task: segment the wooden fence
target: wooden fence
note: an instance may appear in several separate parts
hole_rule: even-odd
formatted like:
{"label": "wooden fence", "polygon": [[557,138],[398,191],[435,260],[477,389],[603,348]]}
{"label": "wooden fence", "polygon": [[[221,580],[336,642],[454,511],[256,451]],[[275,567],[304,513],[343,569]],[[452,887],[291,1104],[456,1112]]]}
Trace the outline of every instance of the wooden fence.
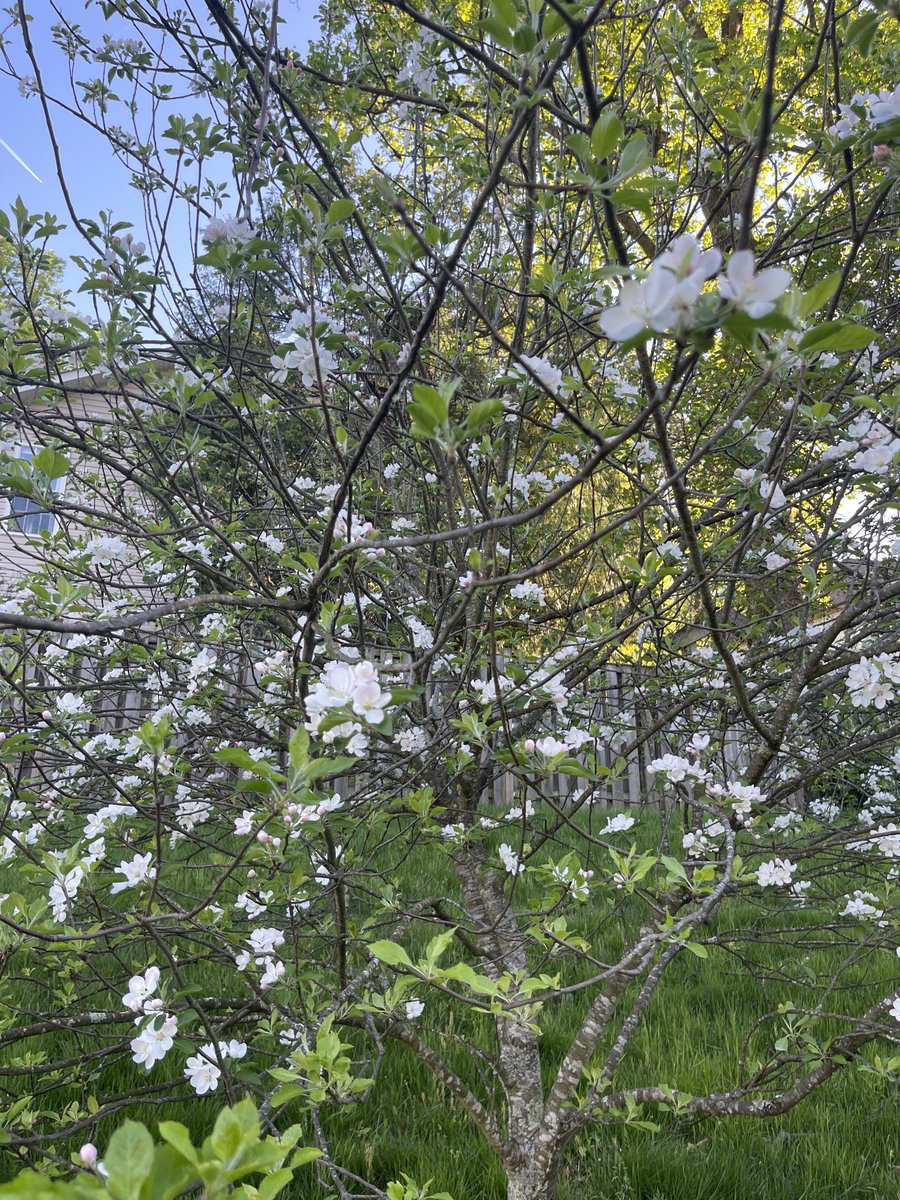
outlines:
{"label": "wooden fence", "polygon": [[[507,811],[515,802],[544,797],[563,804],[589,785],[593,804],[630,807],[665,803],[666,790],[660,787],[646,767],[652,760],[668,753],[683,753],[692,723],[690,710],[682,714],[677,727],[661,723],[659,714],[644,700],[637,672],[628,666],[608,665],[590,676],[589,716],[575,722],[578,726],[603,730],[615,727],[615,736],[602,736],[571,756],[586,764],[589,750],[592,759],[595,752],[601,765],[611,768],[624,756],[625,768],[617,777],[594,784],[575,776],[558,773],[534,778],[531,786],[521,772],[500,771],[482,794],[482,802]],[[152,692],[104,682],[102,664],[86,656],[76,687],[97,691],[89,734],[134,732],[156,706]],[[236,699],[257,688],[253,652],[248,649],[218,664],[229,671]],[[729,731],[722,740],[719,763],[729,778],[738,778],[750,754],[747,740],[736,731]],[[55,691],[51,666],[36,649],[26,673],[31,683]],[[346,796],[352,790],[353,778],[335,780],[336,789]],[[571,724],[568,715],[549,722],[561,731]],[[544,721],[537,737],[552,732]],[[640,736],[646,730],[655,730],[648,738]]]}

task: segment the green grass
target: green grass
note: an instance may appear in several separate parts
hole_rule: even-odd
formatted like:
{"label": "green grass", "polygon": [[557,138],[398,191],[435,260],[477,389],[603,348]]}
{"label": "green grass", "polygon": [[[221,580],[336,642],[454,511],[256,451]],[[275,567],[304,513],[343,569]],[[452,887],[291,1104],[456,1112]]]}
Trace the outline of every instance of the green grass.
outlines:
{"label": "green grass", "polygon": [[[570,1147],[560,1183],[558,1200],[897,1200],[900,1195],[900,1117],[896,1095],[876,1076],[849,1068],[785,1116],[762,1121],[743,1117],[685,1123],[650,1111],[644,1115],[660,1123],[659,1133],[607,1125],[585,1133]],[[760,1018],[788,999],[800,1006],[816,1003],[817,990],[784,980],[780,968],[787,960],[794,971],[802,953],[809,978],[828,976],[846,958],[847,944],[796,950],[797,960],[776,941],[754,940],[743,947],[760,968],[749,974],[728,951],[713,946],[706,961],[683,953],[671,967],[616,1076],[616,1085],[667,1084],[697,1094],[732,1086],[747,1033]],[[333,1159],[357,1174],[382,1183],[406,1173],[462,1200],[504,1200],[504,1173],[473,1125],[407,1049],[391,1043],[380,1065],[376,1085],[364,1101],[323,1114]],[[490,1047],[488,1021],[477,1014],[454,1012],[442,997],[429,995],[421,1027],[459,1073],[474,1079],[469,1054],[454,1036]],[[421,845],[392,872],[398,886],[408,894],[454,894],[446,859]],[[581,926],[599,957],[610,957],[622,943],[624,925],[632,932],[638,916],[632,901],[613,917],[585,906],[578,911]],[[576,1029],[589,997],[579,992],[556,1006],[542,1039],[548,1081]],[[197,1137],[207,1130],[224,1097],[221,1091],[215,1098],[171,1103],[163,1111],[138,1103],[130,1112],[152,1125],[162,1116],[188,1123]],[[843,980],[853,991],[842,1003],[857,1012],[892,985],[884,955],[874,965],[852,964]],[[121,1093],[159,1079],[183,1057],[175,1054],[148,1076],[123,1057],[108,1064],[95,1086],[98,1094]],[[748,900],[734,900],[721,910],[712,931],[737,929],[764,934],[772,931],[771,919]],[[333,1194],[318,1184],[313,1168],[305,1168],[286,1195],[292,1200],[325,1200]],[[42,1007],[41,958],[31,955],[32,978],[15,983],[20,1003]],[[85,1043],[62,1033],[40,1044],[53,1057],[80,1053]],[[47,1096],[47,1108],[85,1102],[87,1087],[74,1083]],[[194,973],[210,994],[229,990],[229,972],[203,968]],[[783,914],[801,941],[813,915],[794,908]],[[767,1054],[773,1026],[764,1025],[750,1042],[750,1057]],[[420,929],[403,939],[410,951],[426,941],[433,930]],[[21,1166],[8,1155],[0,1162],[0,1177],[7,1178]],[[125,1114],[106,1122],[99,1143]],[[819,1036],[842,1028],[834,1022],[818,1029]],[[572,968],[563,968],[564,981],[577,976]]]}

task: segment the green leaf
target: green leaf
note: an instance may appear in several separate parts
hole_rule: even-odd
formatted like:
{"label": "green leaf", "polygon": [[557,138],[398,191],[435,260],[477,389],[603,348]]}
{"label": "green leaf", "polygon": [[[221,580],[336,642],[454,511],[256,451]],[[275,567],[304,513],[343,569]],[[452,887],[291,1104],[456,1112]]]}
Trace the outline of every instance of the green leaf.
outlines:
{"label": "green leaf", "polygon": [[331,777],[347,773],[359,765],[359,759],[351,756],[339,756],[332,758],[319,758],[311,761],[305,773],[305,780],[310,783],[318,779]]}
{"label": "green leaf", "polygon": [[722,322],[722,330],[739,343],[749,349],[755,345],[757,334],[762,331],[771,330],[789,330],[794,328],[793,322],[782,313],[774,312],[762,318],[755,320],[743,312],[734,312]]}
{"label": "green leaf", "polygon": [[140,1193],[140,1200],[172,1200],[181,1193],[192,1180],[194,1176],[191,1166],[173,1145],[164,1145],[156,1147],[151,1174],[143,1183]]}
{"label": "green leaf", "polygon": [[857,46],[863,55],[868,56],[870,52],[884,15],[878,12],[868,12],[852,21],[848,27],[844,40],[847,46]]}
{"label": "green leaf", "polygon": [[170,1121],[165,1121],[159,1123],[159,1133],[163,1140],[172,1146],[184,1159],[193,1164],[198,1161],[198,1152],[192,1143],[190,1134],[186,1126],[178,1122]]}
{"label": "green leaf", "polygon": [[331,225],[344,222],[352,215],[356,207],[355,202],[351,199],[338,199],[331,204],[326,215],[326,222]]}
{"label": "green leaf", "polygon": [[596,122],[591,133],[591,144],[593,152],[598,159],[604,159],[610,156],[616,149],[624,133],[624,126],[622,121],[613,110],[605,110],[600,116]]}
{"label": "green leaf", "polygon": [[68,458],[56,451],[45,447],[32,457],[32,465],[42,474],[50,479],[55,479],[66,475],[70,468]]}
{"label": "green leaf", "polygon": [[441,977],[456,980],[464,984],[476,993],[486,995],[494,995],[497,991],[497,985],[486,976],[478,975],[469,964],[461,962],[455,964],[441,972]]}
{"label": "green leaf", "polygon": [[272,1097],[272,1104],[274,1108],[278,1108],[301,1096],[308,1095],[307,1090],[305,1087],[295,1083],[289,1083],[276,1090]]}
{"label": "green leaf", "polygon": [[314,1147],[299,1147],[292,1156],[290,1166],[295,1169],[300,1166],[316,1160],[322,1157],[322,1151]]}
{"label": "green leaf", "polygon": [[545,15],[542,28],[542,35],[549,41],[568,28],[565,18],[562,13],[554,9],[548,9]]}
{"label": "green leaf", "polygon": [[666,855],[660,855],[660,862],[665,866],[669,873],[681,879],[686,883],[688,882],[688,877],[682,864],[676,858]]}
{"label": "green leaf", "polygon": [[370,944],[368,949],[378,960],[389,965],[401,965],[412,968],[413,964],[405,950],[397,944],[387,940],[381,940]]}
{"label": "green leaf", "polygon": [[306,730],[301,726],[292,734],[288,744],[290,765],[295,770],[299,771],[307,764],[309,755],[309,736]]}
{"label": "green leaf", "polygon": [[496,397],[474,403],[469,410],[466,420],[466,434],[472,434],[503,411],[503,402],[500,398]]}
{"label": "green leaf", "polygon": [[519,24],[519,19],[514,0],[490,0],[491,8],[497,21],[506,29],[513,29]]}
{"label": "green leaf", "polygon": [[699,943],[689,941],[684,943],[684,947],[695,956],[701,959],[707,959],[709,956],[706,946]]}
{"label": "green leaf", "polygon": [[799,307],[799,317],[803,319],[818,311],[830,300],[835,293],[839,285],[841,277],[841,271],[836,271],[814,285],[811,289],[803,295]]}
{"label": "green leaf", "polygon": [[240,747],[226,747],[215,752],[213,756],[216,760],[236,766],[262,778],[284,780],[283,776],[269,763],[257,760],[247,751]]}
{"label": "green leaf", "polygon": [[808,330],[799,343],[800,350],[827,351],[846,351],[865,349],[877,335],[876,331],[866,326],[850,324],[839,321],[829,321]]}
{"label": "green leaf", "polygon": [[645,169],[652,161],[652,155],[648,140],[644,134],[640,133],[630,138],[621,152],[614,180],[619,181],[627,179]]}
{"label": "green leaf", "polygon": [[514,37],[509,27],[502,21],[495,18],[489,18],[480,21],[476,24],[478,28],[488,33],[501,45],[509,49],[514,49]]}
{"label": "green leaf", "polygon": [[554,765],[554,770],[565,775],[589,780],[594,778],[594,772],[587,767],[578,760],[571,757],[566,757],[557,764]]}
{"label": "green leaf", "polygon": [[293,1178],[293,1170],[289,1167],[284,1167],[269,1175],[260,1182],[258,1192],[260,1200],[273,1200]]}
{"label": "green leaf", "polygon": [[210,1137],[210,1146],[214,1153],[224,1162],[229,1162],[237,1157],[244,1143],[244,1132],[238,1117],[231,1109],[224,1109],[217,1117],[213,1131]]}
{"label": "green leaf", "polygon": [[413,399],[407,407],[412,425],[413,436],[431,438],[437,436],[449,418],[449,402],[436,388],[423,384],[415,384],[412,389]]}
{"label": "green leaf", "polygon": [[445,952],[455,936],[456,930],[456,926],[448,928],[432,938],[427,947],[425,956],[428,963],[432,964],[436,963]]}
{"label": "green leaf", "polygon": [[639,210],[652,220],[654,213],[653,203],[650,195],[640,188],[624,186],[616,189],[612,196],[617,209],[624,211]]}
{"label": "green leaf", "polygon": [[108,1174],[107,1181],[109,1189],[118,1200],[138,1200],[144,1181],[150,1177],[154,1162],[154,1145],[149,1131],[141,1124],[128,1120],[113,1134],[102,1160]]}

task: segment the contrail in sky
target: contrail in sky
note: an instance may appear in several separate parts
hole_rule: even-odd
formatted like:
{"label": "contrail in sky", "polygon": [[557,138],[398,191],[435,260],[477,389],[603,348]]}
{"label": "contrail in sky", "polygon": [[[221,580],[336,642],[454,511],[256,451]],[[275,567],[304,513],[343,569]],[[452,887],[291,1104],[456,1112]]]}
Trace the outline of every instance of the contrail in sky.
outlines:
{"label": "contrail in sky", "polygon": [[40,184],[42,181],[39,177],[9,145],[0,137],[0,145]]}

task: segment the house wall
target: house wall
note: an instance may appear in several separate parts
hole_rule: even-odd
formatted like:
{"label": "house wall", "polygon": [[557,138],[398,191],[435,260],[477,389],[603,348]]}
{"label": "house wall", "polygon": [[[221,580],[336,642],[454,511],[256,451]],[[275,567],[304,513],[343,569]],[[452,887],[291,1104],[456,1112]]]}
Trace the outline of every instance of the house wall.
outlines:
{"label": "house wall", "polygon": [[[40,564],[45,539],[40,536],[30,536],[19,532],[8,499],[0,497],[0,600],[15,591],[22,577]],[[63,399],[50,402],[44,393],[34,400],[32,411],[38,414],[45,411],[53,414],[54,421],[75,432],[80,425],[113,420],[112,405],[116,397],[112,392],[108,397],[100,391],[84,392],[66,390]],[[37,452],[42,446],[33,430],[19,430],[12,424],[0,425],[0,450],[13,451],[22,444]],[[78,495],[78,462],[68,455],[73,468],[66,478],[61,499]],[[68,516],[62,519],[70,529],[77,529],[75,518]],[[92,387],[102,389],[102,380],[90,381]],[[28,401],[28,392],[20,391],[19,398]],[[63,522],[57,517],[57,532]]]}

